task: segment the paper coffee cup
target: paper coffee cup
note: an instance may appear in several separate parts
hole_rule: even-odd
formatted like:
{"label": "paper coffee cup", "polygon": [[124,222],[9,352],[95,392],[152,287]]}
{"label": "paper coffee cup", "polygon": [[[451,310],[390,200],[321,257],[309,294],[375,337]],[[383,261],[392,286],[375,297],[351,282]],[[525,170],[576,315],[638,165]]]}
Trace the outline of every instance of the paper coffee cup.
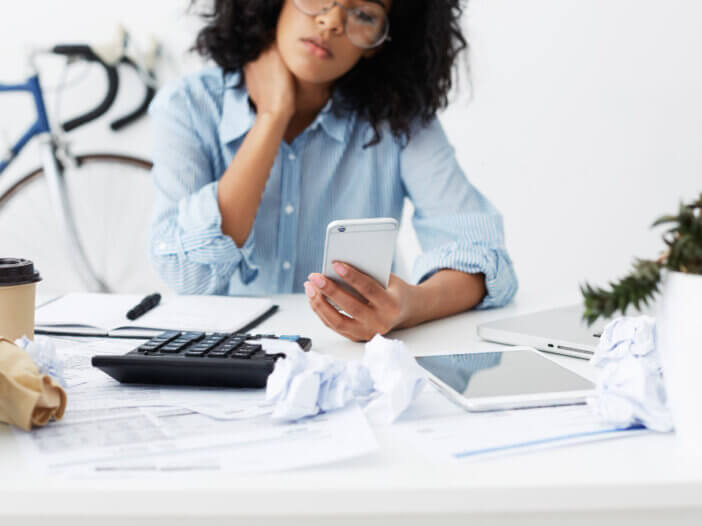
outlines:
{"label": "paper coffee cup", "polygon": [[0,258],[0,336],[13,341],[24,336],[33,339],[34,333],[34,324],[36,283],[42,279],[31,261],[23,259],[11,258]]}

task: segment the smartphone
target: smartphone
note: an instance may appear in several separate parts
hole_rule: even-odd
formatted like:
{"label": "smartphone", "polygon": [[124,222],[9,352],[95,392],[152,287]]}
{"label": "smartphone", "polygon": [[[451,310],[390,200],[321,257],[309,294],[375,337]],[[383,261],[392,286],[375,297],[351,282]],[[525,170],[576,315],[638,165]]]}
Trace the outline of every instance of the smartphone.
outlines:
{"label": "smartphone", "polygon": [[346,263],[375,279],[381,285],[386,288],[388,284],[393,260],[399,224],[394,218],[370,218],[366,219],[334,220],[327,226],[322,274],[338,283],[356,297],[361,297],[354,289],[345,283],[333,269],[332,262],[337,261]]}

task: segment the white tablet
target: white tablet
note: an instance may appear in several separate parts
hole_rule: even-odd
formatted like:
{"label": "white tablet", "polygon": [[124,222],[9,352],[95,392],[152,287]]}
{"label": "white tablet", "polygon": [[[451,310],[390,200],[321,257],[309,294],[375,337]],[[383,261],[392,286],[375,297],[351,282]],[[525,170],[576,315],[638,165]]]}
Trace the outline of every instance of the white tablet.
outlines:
{"label": "white tablet", "polygon": [[426,356],[417,357],[416,361],[429,373],[429,379],[454,402],[470,411],[486,411],[577,404],[583,404],[587,397],[593,395],[594,384],[583,377],[563,367],[534,350],[506,350],[508,351]]}

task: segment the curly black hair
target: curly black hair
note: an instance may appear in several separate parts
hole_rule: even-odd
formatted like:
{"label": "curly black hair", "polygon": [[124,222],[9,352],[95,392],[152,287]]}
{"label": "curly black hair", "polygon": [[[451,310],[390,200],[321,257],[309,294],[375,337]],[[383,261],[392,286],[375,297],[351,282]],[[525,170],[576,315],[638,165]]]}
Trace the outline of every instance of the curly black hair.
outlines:
{"label": "curly black hair", "polygon": [[[408,140],[413,122],[417,119],[424,124],[428,123],[439,109],[446,107],[452,82],[453,67],[458,56],[467,46],[459,22],[463,9],[462,0],[398,0],[393,3],[389,15],[391,41],[386,41],[372,57],[360,61],[334,84],[334,90],[340,94],[345,107],[356,112],[370,123],[374,131],[374,137],[366,146],[377,144],[380,139],[379,125],[386,120],[394,136]],[[246,64],[256,59],[275,39],[277,22],[284,0],[214,0],[211,10],[200,12],[207,22],[197,35],[193,49],[203,56],[211,59],[225,71],[241,71]],[[198,0],[192,0],[191,7],[198,4]]]}

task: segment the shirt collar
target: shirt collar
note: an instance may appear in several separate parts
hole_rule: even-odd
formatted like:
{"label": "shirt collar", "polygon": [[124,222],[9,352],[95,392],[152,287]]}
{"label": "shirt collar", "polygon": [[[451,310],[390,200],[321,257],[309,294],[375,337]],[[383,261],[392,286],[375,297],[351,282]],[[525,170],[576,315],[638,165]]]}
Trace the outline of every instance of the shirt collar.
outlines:
{"label": "shirt collar", "polygon": [[337,141],[344,143],[347,138],[348,132],[352,124],[353,117],[353,113],[344,115],[338,96],[332,96],[319,113],[312,124],[312,128],[321,125],[322,129],[332,138]]}
{"label": "shirt collar", "polygon": [[[236,140],[248,132],[255,122],[255,113],[248,103],[248,95],[244,86],[237,87],[240,77],[238,72],[224,73],[224,86],[222,116],[219,126],[219,134],[225,144]],[[339,96],[332,96],[309,127],[313,129],[319,125],[330,137],[339,142],[345,142],[354,119],[354,113],[346,114],[341,108]]]}
{"label": "shirt collar", "polygon": [[222,117],[219,126],[219,134],[223,143],[228,143],[236,140],[245,134],[253,126],[255,119],[255,113],[248,103],[248,95],[244,86],[237,87],[240,78],[240,74],[236,72],[224,73],[224,88],[222,110]]}

